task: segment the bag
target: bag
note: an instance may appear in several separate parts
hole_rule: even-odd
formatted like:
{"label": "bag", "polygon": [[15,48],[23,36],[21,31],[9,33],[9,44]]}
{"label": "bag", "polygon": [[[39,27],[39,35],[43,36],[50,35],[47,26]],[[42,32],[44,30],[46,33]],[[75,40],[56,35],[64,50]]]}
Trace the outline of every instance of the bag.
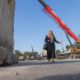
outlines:
{"label": "bag", "polygon": [[43,47],[44,50],[47,50],[48,46],[46,42]]}

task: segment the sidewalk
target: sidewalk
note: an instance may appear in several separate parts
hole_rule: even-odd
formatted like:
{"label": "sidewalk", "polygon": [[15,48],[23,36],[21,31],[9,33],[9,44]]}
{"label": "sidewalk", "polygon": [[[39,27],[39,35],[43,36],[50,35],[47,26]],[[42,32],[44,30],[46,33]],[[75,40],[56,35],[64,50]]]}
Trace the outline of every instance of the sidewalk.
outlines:
{"label": "sidewalk", "polygon": [[56,62],[52,63],[53,62],[41,61],[23,61],[18,64],[11,66],[5,67],[1,67],[0,70],[0,80],[80,80],[80,60],[63,60],[59,61],[57,60]]}

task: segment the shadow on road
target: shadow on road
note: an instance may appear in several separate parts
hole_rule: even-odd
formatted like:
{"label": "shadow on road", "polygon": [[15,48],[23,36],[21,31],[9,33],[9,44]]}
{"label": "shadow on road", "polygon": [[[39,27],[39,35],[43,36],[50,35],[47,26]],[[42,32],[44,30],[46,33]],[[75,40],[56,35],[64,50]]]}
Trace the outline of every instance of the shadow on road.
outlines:
{"label": "shadow on road", "polygon": [[68,60],[64,61],[59,61],[51,62],[38,60],[33,61],[35,60],[28,60],[24,61],[19,61],[19,63],[18,64],[10,65],[5,66],[8,67],[14,67],[27,66],[40,65],[51,65],[55,64],[53,65],[58,64],[72,64],[73,62],[73,64],[77,63],[80,64],[80,60],[76,60],[70,61],[71,60],[66,61]]}
{"label": "shadow on road", "polygon": [[70,75],[72,74],[65,75],[61,75],[49,76],[37,79],[35,80],[80,80],[80,73],[76,74],[74,74]]}

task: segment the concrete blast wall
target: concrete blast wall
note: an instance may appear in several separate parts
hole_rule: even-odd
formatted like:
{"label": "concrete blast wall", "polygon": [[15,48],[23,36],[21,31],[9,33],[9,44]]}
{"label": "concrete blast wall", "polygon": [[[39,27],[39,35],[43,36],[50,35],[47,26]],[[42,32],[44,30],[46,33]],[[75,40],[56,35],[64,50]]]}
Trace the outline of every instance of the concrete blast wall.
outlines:
{"label": "concrete blast wall", "polygon": [[13,54],[14,46],[14,18],[15,4],[15,0],[0,0],[0,64],[7,63],[11,64],[16,62],[15,55]]}

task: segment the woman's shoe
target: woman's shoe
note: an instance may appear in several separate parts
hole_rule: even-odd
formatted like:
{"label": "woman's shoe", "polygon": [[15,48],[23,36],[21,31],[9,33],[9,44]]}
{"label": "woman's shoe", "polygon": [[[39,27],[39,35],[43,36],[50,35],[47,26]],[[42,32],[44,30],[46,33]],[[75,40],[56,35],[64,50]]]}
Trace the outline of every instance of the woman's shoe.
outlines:
{"label": "woman's shoe", "polygon": [[55,62],[53,58],[52,61],[53,62]]}
{"label": "woman's shoe", "polygon": [[49,63],[51,60],[52,59],[48,59]]}

